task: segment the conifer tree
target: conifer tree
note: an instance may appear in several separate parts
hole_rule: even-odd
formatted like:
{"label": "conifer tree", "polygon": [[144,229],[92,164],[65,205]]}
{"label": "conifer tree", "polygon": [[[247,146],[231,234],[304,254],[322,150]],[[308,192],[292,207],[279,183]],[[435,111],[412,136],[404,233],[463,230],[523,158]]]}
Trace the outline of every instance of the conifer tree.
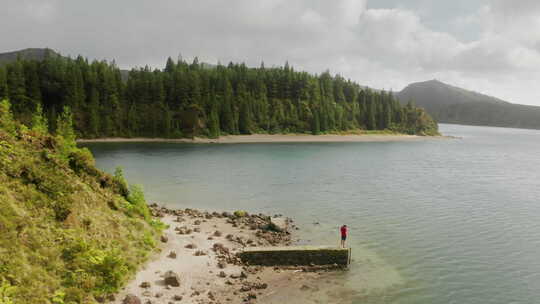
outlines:
{"label": "conifer tree", "polygon": [[389,93],[372,91],[338,75],[333,76],[327,71],[319,75],[297,72],[287,63],[282,67],[266,68],[262,62],[259,68],[250,68],[243,64],[229,63],[226,67],[220,64],[210,69],[196,59],[189,64],[181,59],[174,63],[169,57],[163,70],[152,70],[148,66],[131,70],[125,80],[114,62],[89,62],[81,57],[74,60],[58,56],[47,56],[42,62],[19,60],[0,68],[0,97],[10,97],[16,119],[33,125],[33,120],[38,104],[42,107],[43,117],[47,117],[51,130],[56,130],[59,119],[58,111],[67,105],[71,109],[73,123],[76,133],[82,137],[131,136],[179,137],[183,134],[217,136],[223,133],[232,134],[248,134],[256,132],[291,132],[316,134],[334,131],[345,131],[359,128],[371,130],[390,129],[400,132],[415,133],[436,133],[436,123],[424,112],[413,105],[404,107]]}
{"label": "conifer tree", "polygon": [[8,93],[7,78],[7,74],[6,69],[1,66],[0,67],[0,100],[2,100],[6,98],[8,98]]}
{"label": "conifer tree", "polygon": [[67,157],[72,150],[76,147],[76,137],[75,132],[73,128],[73,116],[71,111],[68,106],[64,106],[62,113],[58,116],[56,126],[56,137],[60,144],[60,149],[62,150],[62,154]]}
{"label": "conifer tree", "polygon": [[38,103],[36,107],[36,111],[35,112],[32,116],[32,122],[31,127],[32,131],[38,132],[43,134],[47,134],[48,132],[48,123],[46,118],[43,114],[43,110],[41,104],[42,103]]}

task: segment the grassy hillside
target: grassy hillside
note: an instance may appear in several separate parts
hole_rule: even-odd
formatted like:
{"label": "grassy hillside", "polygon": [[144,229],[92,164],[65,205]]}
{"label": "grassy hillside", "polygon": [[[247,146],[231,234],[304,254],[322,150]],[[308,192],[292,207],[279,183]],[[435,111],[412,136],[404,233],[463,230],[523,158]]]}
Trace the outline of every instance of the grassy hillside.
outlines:
{"label": "grassy hillside", "polygon": [[91,303],[116,291],[146,258],[155,246],[162,224],[151,219],[141,191],[136,187],[128,188],[120,172],[112,176],[96,169],[92,155],[88,150],[77,148],[69,132],[70,116],[66,115],[59,123],[69,130],[55,137],[40,130],[39,118],[32,130],[13,121],[7,100],[0,103],[0,304],[16,303]]}
{"label": "grassy hillside", "polygon": [[429,81],[410,84],[396,95],[403,104],[413,99],[416,105],[422,107],[439,122],[472,125],[478,125],[521,128],[536,129],[540,129],[540,107],[524,105],[514,104],[489,96],[449,85],[436,80]]}

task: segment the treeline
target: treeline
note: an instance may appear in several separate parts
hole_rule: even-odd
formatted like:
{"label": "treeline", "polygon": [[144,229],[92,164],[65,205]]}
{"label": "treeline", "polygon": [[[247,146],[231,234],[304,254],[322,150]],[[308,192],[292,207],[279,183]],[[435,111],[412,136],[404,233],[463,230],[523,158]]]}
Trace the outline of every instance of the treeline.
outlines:
{"label": "treeline", "polygon": [[111,137],[168,137],[204,136],[215,137],[226,134],[277,133],[320,133],[356,130],[388,130],[411,134],[430,135],[437,134],[437,125],[426,112],[410,104],[403,106],[388,92],[374,92],[339,76],[333,76],[328,72],[318,75],[296,71],[286,63],[284,67],[266,68],[263,63],[260,68],[249,68],[242,64],[218,65],[214,67],[199,63],[196,58],[191,64],[181,60],[175,62],[169,58],[163,70],[146,68],[132,69],[125,80],[121,70],[113,63],[102,61],[89,61],[80,56],[74,59],[49,54],[43,61],[18,60],[0,67],[0,98],[9,98],[16,118],[26,124],[31,124],[32,115],[41,109],[49,122],[49,129],[55,132],[57,117],[67,105],[73,114],[75,127],[78,136],[84,138]]}

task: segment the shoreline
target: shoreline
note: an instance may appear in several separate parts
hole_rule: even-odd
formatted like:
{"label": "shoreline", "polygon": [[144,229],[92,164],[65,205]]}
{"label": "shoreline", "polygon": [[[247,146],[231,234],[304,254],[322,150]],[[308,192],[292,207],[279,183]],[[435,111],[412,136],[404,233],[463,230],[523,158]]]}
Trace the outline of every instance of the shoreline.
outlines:
{"label": "shoreline", "polygon": [[[294,242],[296,226],[292,220],[281,216],[287,224],[288,229],[278,232],[265,228],[270,221],[270,217],[262,214],[247,214],[240,216],[226,212],[219,213],[189,209],[171,209],[153,204],[149,206],[153,216],[169,226],[163,232],[159,248],[119,293],[114,296],[112,303],[118,304],[147,303],[158,304],[181,303],[214,303],[267,303],[274,304],[287,302],[292,298],[296,299],[295,303],[312,303],[318,299],[328,297],[327,293],[330,277],[342,271],[333,267],[307,266],[292,267],[288,266],[267,267],[246,265],[237,258],[236,254],[246,247],[257,246],[288,246]],[[178,285],[166,283],[171,271],[175,272]]]}
{"label": "shoreline", "polygon": [[387,142],[410,141],[422,141],[434,139],[451,139],[455,137],[443,136],[426,136],[399,134],[363,134],[359,135],[355,134],[340,135],[332,134],[317,135],[297,134],[254,134],[252,135],[233,135],[221,136],[218,138],[210,138],[196,137],[192,139],[186,138],[171,139],[165,138],[149,138],[143,137],[129,138],[121,137],[88,139],[78,139],[77,143],[113,143],[146,142],[171,143],[211,144],[229,144],[252,143],[309,143],[332,142]]}

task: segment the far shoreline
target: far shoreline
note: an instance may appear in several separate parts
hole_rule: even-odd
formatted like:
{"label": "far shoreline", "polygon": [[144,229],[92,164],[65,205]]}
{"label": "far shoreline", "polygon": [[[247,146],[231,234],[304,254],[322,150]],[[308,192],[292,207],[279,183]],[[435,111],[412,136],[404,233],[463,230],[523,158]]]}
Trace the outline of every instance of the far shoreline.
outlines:
{"label": "far shoreline", "polygon": [[130,138],[124,137],[99,138],[93,139],[78,139],[77,143],[114,143],[145,142],[178,143],[209,144],[228,144],[251,143],[299,143],[348,142],[387,142],[410,141],[420,141],[432,139],[450,139],[454,137],[440,135],[438,136],[425,136],[401,134],[348,134],[344,135],[334,134],[315,135],[303,134],[253,134],[251,135],[233,135],[221,136],[218,138],[212,138],[196,137],[192,139],[188,138],[159,138],[137,137]]}

